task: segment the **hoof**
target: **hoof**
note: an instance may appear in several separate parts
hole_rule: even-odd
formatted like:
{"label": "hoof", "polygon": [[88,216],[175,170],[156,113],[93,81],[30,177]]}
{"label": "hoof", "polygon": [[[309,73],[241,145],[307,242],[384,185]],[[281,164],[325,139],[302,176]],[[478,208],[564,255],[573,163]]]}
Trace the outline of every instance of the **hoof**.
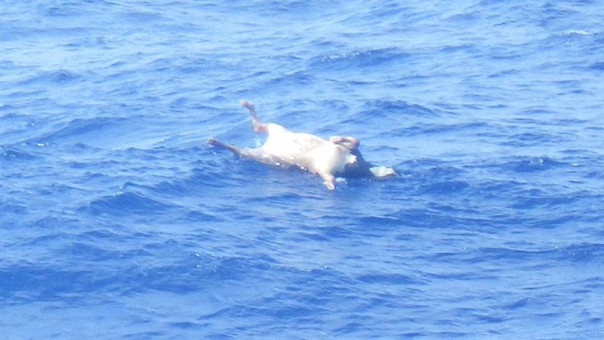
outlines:
{"label": "hoof", "polygon": [[221,146],[224,144],[222,143],[214,138],[215,137],[211,137],[207,139],[207,144],[214,146]]}
{"label": "hoof", "polygon": [[253,108],[255,106],[252,103],[247,100],[241,99],[240,101],[240,105],[243,107],[245,107],[249,109]]}

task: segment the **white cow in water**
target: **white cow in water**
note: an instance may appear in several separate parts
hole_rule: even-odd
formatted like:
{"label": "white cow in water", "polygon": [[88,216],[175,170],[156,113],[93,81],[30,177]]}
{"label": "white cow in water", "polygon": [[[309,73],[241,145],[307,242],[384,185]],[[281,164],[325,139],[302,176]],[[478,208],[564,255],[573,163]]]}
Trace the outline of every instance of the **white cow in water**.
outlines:
{"label": "white cow in water", "polygon": [[223,143],[213,138],[208,139],[209,144],[229,150],[239,156],[267,164],[285,167],[296,167],[320,176],[325,182],[326,187],[331,190],[335,189],[335,177],[385,177],[397,174],[392,168],[380,166],[374,166],[364,160],[359,150],[359,141],[354,137],[333,136],[326,140],[311,134],[293,132],[278,124],[261,122],[256,113],[254,105],[246,100],[242,100],[241,105],[249,109],[254,129],[257,133],[266,132],[268,137],[264,144],[258,148],[243,148]]}

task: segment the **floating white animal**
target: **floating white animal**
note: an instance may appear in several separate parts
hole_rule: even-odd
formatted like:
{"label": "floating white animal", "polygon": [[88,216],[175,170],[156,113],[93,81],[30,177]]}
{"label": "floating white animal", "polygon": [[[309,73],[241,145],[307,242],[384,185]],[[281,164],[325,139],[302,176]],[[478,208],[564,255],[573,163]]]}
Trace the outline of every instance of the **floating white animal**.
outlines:
{"label": "floating white animal", "polygon": [[242,148],[232,145],[223,143],[213,138],[208,139],[209,144],[229,150],[239,156],[267,164],[285,167],[296,167],[320,176],[324,181],[326,187],[331,190],[335,189],[335,177],[385,177],[397,174],[392,168],[380,166],[374,166],[364,160],[359,150],[359,141],[354,137],[333,136],[326,140],[311,134],[293,132],[278,124],[261,122],[256,113],[254,105],[243,99],[240,104],[249,110],[255,132],[259,133],[266,132],[268,137],[264,144],[258,148]]}

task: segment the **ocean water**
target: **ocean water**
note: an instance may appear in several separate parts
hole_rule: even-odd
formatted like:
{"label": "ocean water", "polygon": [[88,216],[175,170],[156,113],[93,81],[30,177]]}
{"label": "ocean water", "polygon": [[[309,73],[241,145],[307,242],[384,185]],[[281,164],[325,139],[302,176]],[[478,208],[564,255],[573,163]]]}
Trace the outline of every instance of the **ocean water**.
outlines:
{"label": "ocean water", "polygon": [[[238,1],[158,1],[4,0],[0,5],[0,242],[0,330],[3,339],[362,339],[374,338],[595,339],[604,337],[604,32],[604,4],[599,1],[507,1],[485,0],[437,1]],[[253,133],[246,111],[237,104],[241,97],[255,102],[261,118],[322,136],[351,135],[361,139],[365,159],[397,169],[401,176],[390,180],[340,180],[337,190],[327,191],[318,176],[251,163],[205,145],[209,136],[242,146],[257,146],[263,138]]]}

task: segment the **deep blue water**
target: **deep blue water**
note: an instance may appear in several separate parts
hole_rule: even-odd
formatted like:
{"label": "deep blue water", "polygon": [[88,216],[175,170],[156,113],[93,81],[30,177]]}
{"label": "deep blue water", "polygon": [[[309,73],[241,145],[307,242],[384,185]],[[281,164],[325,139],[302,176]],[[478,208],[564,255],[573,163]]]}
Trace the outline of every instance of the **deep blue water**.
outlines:
{"label": "deep blue water", "polygon": [[[238,1],[30,1],[4,0],[0,5],[0,248],[0,329],[3,339],[180,339],[462,338],[591,339],[604,337],[604,30],[604,4],[599,1]],[[348,180],[331,193],[317,176],[250,163],[205,146],[209,136],[244,146],[256,146],[263,138],[254,134],[239,98],[254,101],[262,118],[326,137],[339,134],[361,138],[365,159],[396,168],[402,176],[386,181]]]}

